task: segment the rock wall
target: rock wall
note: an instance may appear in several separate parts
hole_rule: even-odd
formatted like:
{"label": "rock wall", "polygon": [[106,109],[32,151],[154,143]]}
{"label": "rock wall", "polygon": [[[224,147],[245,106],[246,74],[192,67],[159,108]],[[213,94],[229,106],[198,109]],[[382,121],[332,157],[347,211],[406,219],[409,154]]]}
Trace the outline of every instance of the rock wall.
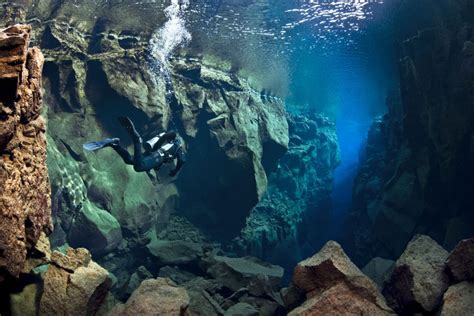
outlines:
{"label": "rock wall", "polygon": [[[154,73],[149,61],[148,42],[152,30],[132,19],[118,20],[118,15],[124,12],[123,8],[102,13],[99,3],[86,3],[82,10],[95,10],[102,15],[96,19],[84,19],[79,23],[70,13],[75,7],[66,2],[53,7],[45,1],[31,7],[14,6],[16,14],[4,9],[11,19],[20,19],[25,16],[33,17],[35,29],[34,39],[42,48],[46,58],[44,70],[45,102],[48,106],[49,137],[48,162],[52,182],[53,208],[56,229],[51,238],[54,247],[66,242],[75,247],[88,247],[95,256],[103,256],[123,246],[128,248],[143,247],[166,228],[170,218],[178,214],[216,240],[227,241],[235,237],[244,225],[248,214],[261,198],[267,187],[266,171],[273,168],[288,147],[288,127],[282,102],[264,98],[248,82],[235,74],[229,65],[210,56],[176,57],[168,66],[173,92],[166,101],[166,90],[169,86],[159,74]],[[130,116],[145,136],[152,130],[176,129],[186,144],[188,162],[177,179],[170,179],[167,174],[169,169],[163,168],[160,185],[154,186],[145,174],[137,174],[130,166],[125,166],[116,153],[109,149],[94,153],[83,153],[82,143],[112,136],[121,138],[123,144],[131,145],[129,137],[115,118],[124,115]],[[148,14],[158,25],[164,20],[155,12],[130,12],[144,19]]]}
{"label": "rock wall", "polygon": [[43,64],[43,56],[38,48],[29,48],[31,31],[29,26],[15,25],[0,30],[0,163],[0,279],[6,276],[18,276],[21,272],[25,272],[27,258],[33,255],[34,248],[41,234],[48,233],[52,230],[51,215],[50,188],[46,163],[46,151],[45,122],[40,115],[42,107],[41,75]]}
{"label": "rock wall", "polygon": [[[473,206],[474,171],[472,163],[474,156],[474,121],[473,94],[474,65],[473,8],[470,2],[452,0],[434,5],[432,21],[426,29],[409,24],[414,35],[401,43],[400,79],[400,100],[393,99],[389,105],[389,112],[383,120],[377,121],[369,134],[367,157],[355,182],[354,191],[354,207],[353,230],[357,233],[351,239],[355,241],[360,261],[369,254],[395,258],[400,254],[409,240],[417,233],[428,234],[450,250],[460,239],[474,235],[473,220]],[[413,9],[408,4],[404,11]]]}
{"label": "rock wall", "polygon": [[290,138],[289,150],[279,161],[278,166],[270,175],[268,189],[264,197],[252,211],[242,232],[240,237],[235,240],[235,246],[238,251],[251,254],[282,265],[290,269],[299,261],[315,250],[313,246],[321,243],[320,239],[325,236],[331,208],[331,195],[333,183],[334,172],[340,161],[339,150],[335,124],[329,119],[321,115],[293,115],[288,115]]}

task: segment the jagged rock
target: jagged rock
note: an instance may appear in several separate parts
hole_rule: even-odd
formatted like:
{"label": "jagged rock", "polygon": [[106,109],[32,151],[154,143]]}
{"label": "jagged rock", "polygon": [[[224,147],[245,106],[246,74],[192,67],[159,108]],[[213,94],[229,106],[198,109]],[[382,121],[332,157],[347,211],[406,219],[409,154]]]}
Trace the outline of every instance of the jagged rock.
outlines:
{"label": "jagged rock", "polygon": [[133,293],[126,303],[115,308],[111,311],[109,315],[127,316],[138,315],[157,315],[155,316],[164,315],[188,315],[189,297],[185,289],[178,287],[169,279],[158,278],[158,279],[145,280],[141,284]]}
{"label": "jagged rock", "polygon": [[40,302],[40,315],[93,315],[100,309],[106,297],[111,284],[108,272],[90,259],[90,255],[88,251],[84,249],[68,249],[66,256],[55,251],[52,256],[52,261],[47,271],[44,276],[44,284],[43,291]]}
{"label": "jagged rock", "polygon": [[144,266],[140,266],[131,276],[127,284],[125,291],[124,291],[126,295],[131,295],[135,289],[137,289],[144,280],[151,279],[153,278],[153,276]]}
{"label": "jagged rock", "polygon": [[387,303],[396,311],[400,313],[431,312],[435,310],[440,304],[444,293],[448,287],[449,283],[449,277],[445,272],[446,266],[445,262],[448,257],[448,252],[438,245],[434,240],[427,236],[417,235],[410,242],[405,251],[395,264],[395,268],[390,277],[384,285],[383,293],[387,300]]}
{"label": "jagged rock", "polygon": [[227,309],[224,315],[225,316],[257,316],[259,315],[259,311],[252,306],[252,305],[245,303],[238,303]]}
{"label": "jagged rock", "polygon": [[45,121],[40,117],[42,104],[41,77],[44,57],[38,48],[29,48],[31,27],[26,25],[15,25],[4,29],[0,30],[0,83],[1,87],[0,100],[0,256],[1,280],[6,274],[17,276],[24,270],[29,251],[35,246],[42,232],[48,233],[52,228],[51,223],[51,215],[50,188],[46,163]]}
{"label": "jagged rock", "polygon": [[177,265],[188,264],[194,261],[197,261],[198,258],[203,256],[203,248],[201,244],[182,241],[178,241],[154,240],[148,244],[147,247],[151,255],[157,258],[158,265],[162,266],[169,265]]}
{"label": "jagged rock", "polygon": [[251,257],[239,258],[232,258],[220,256],[214,256],[212,265],[207,269],[207,273],[217,280],[221,284],[235,292],[243,288],[247,288],[250,294],[257,296],[267,295],[271,296],[277,289],[280,284],[284,271],[282,267],[265,263],[256,258]]}
{"label": "jagged rock", "polygon": [[76,247],[85,247],[94,255],[103,255],[112,251],[118,247],[122,240],[122,234],[120,225],[116,219],[109,213],[97,207],[88,201],[86,201],[83,205],[80,212],[76,216],[74,221],[71,226],[68,235],[68,240],[71,246]]}
{"label": "jagged rock", "polygon": [[[317,254],[299,263],[295,269],[293,276],[293,284],[305,292],[308,299],[301,308],[293,311],[293,315],[309,315],[308,313],[316,312],[321,306],[325,306],[322,310],[327,312],[332,311],[336,311],[340,308],[344,311],[348,312],[352,308],[362,311],[372,311],[382,315],[389,315],[393,313],[386,304],[384,299],[378,291],[377,285],[360,271],[350,260],[337,242],[329,241]],[[346,298],[351,305],[345,305]]]}
{"label": "jagged rock", "polygon": [[375,283],[381,287],[383,287],[383,284],[386,279],[393,271],[395,262],[393,260],[385,259],[378,257],[371,260],[362,270],[363,273],[372,279]]}
{"label": "jagged rock", "polygon": [[445,293],[443,299],[443,305],[440,312],[440,316],[448,316],[469,315],[473,313],[474,309],[474,283],[468,282],[465,281],[450,287],[448,289]]}
{"label": "jagged rock", "polygon": [[291,316],[314,316],[337,315],[375,315],[379,316],[388,315],[395,315],[389,310],[385,309],[375,304],[372,298],[357,294],[357,292],[350,288],[350,285],[346,283],[337,283],[336,285],[310,298],[301,306],[291,311],[288,315]]}
{"label": "jagged rock", "polygon": [[460,241],[454,249],[449,256],[447,260],[447,265],[450,271],[454,278],[456,282],[465,281],[474,281],[474,239],[468,239]]}

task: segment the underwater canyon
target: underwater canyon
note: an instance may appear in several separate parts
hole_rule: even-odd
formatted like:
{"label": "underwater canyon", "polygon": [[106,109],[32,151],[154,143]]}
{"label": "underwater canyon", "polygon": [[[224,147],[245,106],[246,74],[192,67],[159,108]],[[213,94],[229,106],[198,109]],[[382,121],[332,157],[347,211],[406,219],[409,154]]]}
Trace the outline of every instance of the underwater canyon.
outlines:
{"label": "underwater canyon", "polygon": [[[474,2],[469,0],[333,1],[206,0],[186,1],[24,1],[0,3],[0,86],[0,315],[468,315],[474,312],[474,98]],[[176,130],[184,145],[187,162],[175,178],[168,175],[173,166],[163,165],[155,181],[126,165],[111,148],[92,152],[83,150],[84,143],[115,136],[130,150],[134,142],[116,118],[130,116],[145,141],[156,131]]]}

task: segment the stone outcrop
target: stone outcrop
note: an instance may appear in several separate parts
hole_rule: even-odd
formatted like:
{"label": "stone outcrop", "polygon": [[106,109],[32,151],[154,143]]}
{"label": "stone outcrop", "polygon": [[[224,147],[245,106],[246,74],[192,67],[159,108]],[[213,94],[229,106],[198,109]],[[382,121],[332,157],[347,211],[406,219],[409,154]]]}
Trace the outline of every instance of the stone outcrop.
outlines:
{"label": "stone outcrop", "polygon": [[181,316],[190,315],[187,311],[189,304],[189,297],[185,289],[177,286],[169,279],[158,278],[143,281],[139,287],[134,292],[124,305],[121,304],[116,306],[109,314],[110,315],[128,316],[129,315],[144,315],[148,316],[157,315],[172,315]]}
{"label": "stone outcrop", "polygon": [[[335,123],[325,116],[317,114],[311,115],[294,115],[288,114],[290,140],[288,152],[280,159],[276,168],[270,175],[268,190],[263,198],[252,211],[240,236],[234,241],[235,249],[242,254],[251,254],[272,262],[278,263],[288,269],[292,269],[297,262],[296,256],[288,256],[289,251],[302,257],[311,244],[319,244],[328,222],[334,174],[336,168],[340,162],[339,150]],[[317,229],[312,223],[319,223]]]}
{"label": "stone outcrop", "polygon": [[89,252],[85,249],[80,248],[76,250],[69,248],[66,255],[56,251],[52,255],[51,262],[44,276],[44,284],[40,302],[39,315],[95,315],[98,311],[104,302],[111,285],[111,281],[108,272],[92,260]]}
{"label": "stone outcrop", "polygon": [[449,278],[445,271],[446,267],[445,263],[449,253],[428,236],[418,235],[410,242],[401,257],[397,260],[394,270],[384,286],[383,293],[387,299],[388,304],[396,311],[403,314],[421,312],[432,312],[436,310],[440,304],[444,293],[449,285]]}
{"label": "stone outcrop", "polygon": [[447,265],[455,281],[459,282],[464,281],[474,281],[474,239],[468,239],[466,240],[462,240],[454,249],[449,256],[447,260]]}
{"label": "stone outcrop", "polygon": [[14,25],[0,31],[0,164],[0,260],[1,280],[5,275],[17,276],[24,269],[26,260],[29,257],[42,233],[47,233],[52,229],[51,218],[50,187],[46,165],[46,153],[45,122],[40,115],[42,107],[41,74],[44,60],[39,48],[29,48],[31,31],[30,26],[22,25]]}
{"label": "stone outcrop", "polygon": [[360,271],[351,261],[347,256],[339,244],[333,241],[329,241],[317,254],[299,263],[295,269],[292,281],[294,285],[306,293],[307,300],[303,305],[291,311],[289,315],[318,315],[339,314],[358,315],[362,314],[371,315],[394,315],[393,311],[386,305],[385,300],[379,292],[377,285]]}
{"label": "stone outcrop", "polygon": [[436,3],[420,0],[415,3],[424,9],[424,19],[409,19],[406,15],[417,14],[413,8],[414,3],[401,1],[398,17],[393,28],[399,30],[400,50],[400,90],[389,98],[389,113],[381,120],[377,120],[369,136],[365,161],[354,184],[354,216],[350,221],[353,225],[350,231],[356,232],[350,237],[358,254],[354,252],[354,260],[363,266],[368,258],[378,256],[394,259],[400,255],[408,242],[416,234],[428,234],[450,251],[459,241],[474,236],[473,222],[472,201],[474,182],[473,173],[474,145],[474,115],[472,85],[474,58],[471,48],[474,40],[472,33],[472,5],[468,1],[448,0]]}

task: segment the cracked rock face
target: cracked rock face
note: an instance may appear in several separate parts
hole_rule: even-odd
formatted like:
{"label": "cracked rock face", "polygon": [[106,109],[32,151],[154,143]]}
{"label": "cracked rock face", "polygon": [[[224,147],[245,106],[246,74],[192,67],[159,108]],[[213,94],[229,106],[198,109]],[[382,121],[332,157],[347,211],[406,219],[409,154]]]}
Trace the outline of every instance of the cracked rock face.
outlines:
{"label": "cracked rock face", "polygon": [[282,265],[287,269],[292,269],[297,262],[295,258],[288,255],[289,249],[294,253],[304,254],[308,244],[319,243],[318,237],[324,234],[324,227],[328,217],[327,210],[331,209],[331,194],[333,185],[334,171],[340,163],[339,149],[335,122],[322,115],[288,115],[290,143],[288,152],[280,159],[276,168],[271,172],[268,183],[268,189],[263,198],[252,210],[246,221],[246,225],[238,238],[234,242],[235,248],[242,254],[251,254],[272,262]]}
{"label": "cracked rock face", "polygon": [[400,255],[411,238],[417,233],[430,235],[450,251],[460,240],[474,236],[473,205],[474,172],[472,163],[474,156],[474,98],[472,81],[474,77],[474,71],[472,2],[448,0],[437,3],[421,0],[402,3],[399,13],[411,14],[414,5],[427,5],[432,11],[427,10],[427,20],[419,23],[408,23],[404,14],[395,24],[403,30],[400,36],[400,91],[388,100],[389,111],[382,119],[375,122],[369,135],[365,161],[354,183],[354,213],[352,238],[360,255],[355,261],[365,265],[365,258],[376,256],[395,258]]}
{"label": "cracked rock face", "polygon": [[51,218],[50,188],[46,163],[46,152],[45,123],[40,114],[42,105],[41,76],[43,64],[43,56],[38,48],[29,48],[31,27],[23,25],[14,25],[0,31],[0,156],[0,269],[13,276],[18,276],[23,269],[29,252],[34,247],[42,232],[48,232],[52,229]]}
{"label": "cracked rock face", "polygon": [[[177,57],[169,62],[169,77],[174,89],[169,103],[165,98],[167,88],[163,78],[152,72],[147,52],[150,30],[139,21],[147,17],[158,25],[164,21],[156,10],[132,11],[127,19],[119,17],[124,8],[103,12],[98,4],[88,3],[80,10],[97,12],[97,19],[84,18],[80,23],[69,14],[76,9],[69,2],[61,3],[53,11],[47,2],[43,2],[34,7],[24,8],[29,16],[35,18],[35,41],[41,45],[46,57],[45,72],[45,101],[48,106],[49,167],[52,180],[53,202],[57,230],[51,240],[54,246],[68,241],[75,246],[91,247],[77,242],[83,239],[70,218],[78,218],[85,222],[99,241],[93,253],[101,256],[116,250],[122,239],[117,229],[118,225],[124,228],[129,244],[144,246],[150,239],[144,235],[158,234],[167,224],[171,213],[176,212],[213,237],[222,240],[229,240],[235,237],[243,226],[250,211],[262,197],[267,187],[267,173],[288,148],[288,126],[282,102],[264,98],[244,79],[235,74],[228,65],[209,56]],[[162,175],[168,183],[154,187],[145,174],[138,174],[124,164],[114,152],[106,149],[98,153],[82,153],[82,143],[111,136],[120,137],[125,146],[131,145],[130,138],[117,122],[116,117],[130,115],[144,136],[155,130],[176,129],[183,138],[187,149],[187,163],[176,181],[166,179],[166,169]],[[97,226],[90,213],[103,214],[96,219],[105,219]]]}

